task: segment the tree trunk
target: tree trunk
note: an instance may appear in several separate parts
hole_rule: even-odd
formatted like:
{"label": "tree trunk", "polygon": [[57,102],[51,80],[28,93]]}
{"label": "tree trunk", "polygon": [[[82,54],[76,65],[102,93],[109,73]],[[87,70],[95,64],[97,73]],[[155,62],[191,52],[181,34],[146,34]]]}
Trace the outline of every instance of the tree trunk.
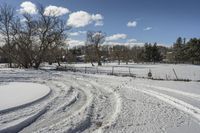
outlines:
{"label": "tree trunk", "polygon": [[12,63],[10,58],[9,61],[9,67],[12,68]]}
{"label": "tree trunk", "polygon": [[95,46],[97,55],[98,66],[102,66],[101,59],[100,51],[99,50],[98,45],[96,45],[96,48]]}
{"label": "tree trunk", "polygon": [[120,65],[120,59],[118,59],[118,65]]}
{"label": "tree trunk", "polygon": [[98,62],[98,66],[102,66],[102,64],[100,60]]}
{"label": "tree trunk", "polygon": [[33,63],[31,61],[30,63],[30,67],[33,67]]}
{"label": "tree trunk", "polygon": [[94,66],[93,62],[91,61],[92,66]]}
{"label": "tree trunk", "polygon": [[8,57],[9,55],[8,59],[9,57],[8,61],[9,59],[9,67],[12,68],[12,59],[10,55],[10,51]]}
{"label": "tree trunk", "polygon": [[35,63],[35,64],[34,68],[37,69],[39,68],[40,64],[40,62],[39,62]]}
{"label": "tree trunk", "polygon": [[60,62],[61,61],[57,60],[58,66],[61,66]]}

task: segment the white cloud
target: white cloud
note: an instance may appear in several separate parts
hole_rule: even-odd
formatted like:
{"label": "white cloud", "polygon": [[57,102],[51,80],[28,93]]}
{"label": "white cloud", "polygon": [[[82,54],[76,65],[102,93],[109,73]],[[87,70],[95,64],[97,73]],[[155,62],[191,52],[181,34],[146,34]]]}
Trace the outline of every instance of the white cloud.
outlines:
{"label": "white cloud", "polygon": [[81,34],[86,34],[86,31],[78,31],[76,32],[72,32],[68,34],[71,36],[77,36]]}
{"label": "white cloud", "polygon": [[67,43],[70,49],[71,48],[79,46],[84,46],[85,44],[85,42],[80,40],[77,40],[69,39],[68,38]]}
{"label": "white cloud", "polygon": [[83,27],[90,24],[91,22],[92,24],[92,19],[90,14],[84,11],[77,11],[79,12],[75,12],[69,15],[69,20],[68,18],[67,25],[69,25],[77,28],[79,27]]}
{"label": "white cloud", "polygon": [[103,16],[100,14],[98,14],[94,15],[93,13],[92,18],[94,21],[99,21],[103,20]]}
{"label": "white cloud", "polygon": [[[106,40],[103,45],[111,45],[109,46],[121,45],[133,47],[134,46],[144,46],[145,43],[141,42],[138,42],[136,39],[132,38],[133,39],[128,39],[123,42],[118,42],[114,40]],[[121,39],[126,39],[127,37],[128,36],[124,34],[124,35],[122,33],[121,35],[119,34],[116,34],[112,36],[116,36],[114,37],[117,38],[116,35],[118,36],[120,36],[118,35],[122,36],[122,34],[124,37]],[[117,37],[119,38],[121,38],[119,37]]]}
{"label": "white cloud", "polygon": [[69,16],[69,18],[67,22],[67,25],[77,28],[82,27],[84,27],[94,22],[95,24],[95,26],[99,26],[103,24],[103,16],[100,14],[92,14],[92,15],[84,11],[76,11],[78,12],[71,13]]}
{"label": "white cloud", "polygon": [[129,39],[128,38],[127,43],[129,43],[137,42],[137,40],[133,38],[134,39]]}
{"label": "white cloud", "polygon": [[126,39],[127,37],[127,35],[125,34],[114,34],[114,35],[107,37],[106,36],[106,41],[115,41],[121,39]]}
{"label": "white cloud", "polygon": [[93,22],[94,20],[95,22],[95,26],[103,26],[104,24],[102,20],[103,20],[103,16],[100,14],[95,14],[97,15],[92,15]]}
{"label": "white cloud", "polygon": [[136,27],[137,25],[137,21],[130,21],[127,23],[127,27]]}
{"label": "white cloud", "polygon": [[143,30],[146,31],[152,30],[152,27],[147,27]]}
{"label": "white cloud", "polygon": [[144,43],[140,42],[130,42],[132,43],[128,42],[130,43],[126,42],[125,43],[119,42],[105,42],[104,45],[108,45],[113,46],[118,45],[131,46],[129,47],[136,46],[144,46]]}
{"label": "white cloud", "polygon": [[59,7],[50,5],[46,7],[44,13],[44,15],[49,16],[61,16],[66,14],[70,12],[69,9],[63,7]]}
{"label": "white cloud", "polygon": [[68,34],[71,36],[78,36],[79,34],[79,32],[72,32]]}
{"label": "white cloud", "polygon": [[37,8],[35,4],[29,1],[24,1],[26,2],[21,3],[20,8],[20,9],[16,11],[19,11],[22,15],[24,13],[33,14],[37,14],[38,10],[37,12]]}
{"label": "white cloud", "polygon": [[103,26],[104,25],[103,21],[97,21],[95,24],[95,26]]}
{"label": "white cloud", "polygon": [[[106,41],[102,44],[105,45],[111,45],[109,46],[121,45],[133,47],[134,46],[144,46],[145,43],[141,42],[130,42],[128,41],[132,39],[130,39],[125,42],[120,42]],[[85,41],[79,40],[74,40],[70,38],[69,38],[66,43],[68,44],[69,48],[71,48],[79,46],[85,46]],[[161,46],[167,46],[169,45],[159,43],[156,45]]]}

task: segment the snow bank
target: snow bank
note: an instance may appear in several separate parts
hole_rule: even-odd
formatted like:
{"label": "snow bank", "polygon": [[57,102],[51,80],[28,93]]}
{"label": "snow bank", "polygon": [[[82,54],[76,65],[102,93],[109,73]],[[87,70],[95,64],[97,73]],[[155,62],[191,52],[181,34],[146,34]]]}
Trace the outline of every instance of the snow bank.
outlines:
{"label": "snow bank", "polygon": [[16,82],[15,82],[11,82],[11,83],[4,85],[0,86],[0,112],[5,112],[10,110],[15,109],[19,107],[25,106],[32,103],[37,101],[43,98],[49,94],[50,92],[50,88],[44,85],[35,83]]}

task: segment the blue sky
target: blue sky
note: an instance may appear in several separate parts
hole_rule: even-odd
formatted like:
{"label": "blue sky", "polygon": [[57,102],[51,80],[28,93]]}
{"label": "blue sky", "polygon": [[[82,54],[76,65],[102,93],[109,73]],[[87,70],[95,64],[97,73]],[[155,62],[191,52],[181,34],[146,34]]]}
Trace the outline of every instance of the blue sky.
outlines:
{"label": "blue sky", "polygon": [[[92,30],[100,30],[106,33],[109,38],[110,36],[110,41],[117,42],[126,42],[130,41],[143,42],[157,42],[161,44],[171,45],[179,36],[189,38],[196,37],[200,37],[200,0],[31,0],[29,1],[35,4],[40,3],[45,6],[54,5],[54,6],[67,8],[70,12],[67,13],[62,16],[67,22],[70,14],[80,12],[78,11],[83,11],[87,13],[91,16],[97,16],[92,19],[87,25],[81,26],[74,26],[70,32],[75,33],[69,38],[76,40],[85,40],[85,35],[83,31]],[[21,9],[20,4],[26,1],[22,0],[0,0],[0,3],[7,3],[14,6],[17,9]],[[128,22],[132,22],[132,27],[127,26]],[[99,22],[101,24],[97,26],[94,25]],[[102,15],[101,16],[100,19],[98,15]],[[76,35],[75,32],[80,33]],[[74,20],[74,18],[72,22],[73,24]]]}

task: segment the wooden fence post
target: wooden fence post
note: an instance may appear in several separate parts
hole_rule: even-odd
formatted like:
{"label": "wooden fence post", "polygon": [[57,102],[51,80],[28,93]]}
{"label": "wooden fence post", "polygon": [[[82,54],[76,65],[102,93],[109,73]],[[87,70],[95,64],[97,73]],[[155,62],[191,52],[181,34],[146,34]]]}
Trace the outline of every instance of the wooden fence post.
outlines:
{"label": "wooden fence post", "polygon": [[173,71],[176,78],[177,81],[178,79],[178,77],[176,73],[174,68],[173,67]]}
{"label": "wooden fence post", "polygon": [[114,66],[112,66],[112,76],[114,73]]}
{"label": "wooden fence post", "polygon": [[131,77],[131,71],[129,66],[129,74]]}

